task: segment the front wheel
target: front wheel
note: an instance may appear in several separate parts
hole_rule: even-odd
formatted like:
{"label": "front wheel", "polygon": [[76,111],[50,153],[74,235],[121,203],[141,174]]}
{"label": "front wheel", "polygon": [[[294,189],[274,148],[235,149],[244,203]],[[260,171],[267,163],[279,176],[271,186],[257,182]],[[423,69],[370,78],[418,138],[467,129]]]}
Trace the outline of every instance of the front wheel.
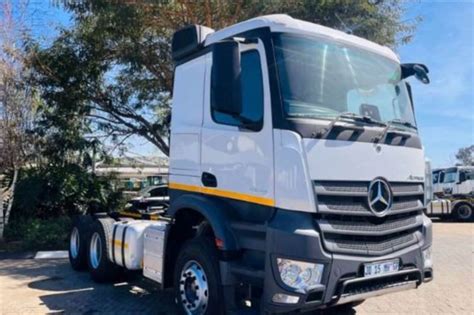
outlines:
{"label": "front wheel", "polygon": [[473,219],[474,218],[473,209],[470,205],[466,204],[462,204],[458,206],[457,206],[455,210],[455,214],[456,218],[457,219],[461,221],[469,221]]}
{"label": "front wheel", "polygon": [[174,277],[175,299],[181,313],[191,315],[224,314],[224,304],[221,285],[219,264],[217,251],[213,243],[210,239],[203,237],[199,237],[189,241],[183,245],[177,259]]}

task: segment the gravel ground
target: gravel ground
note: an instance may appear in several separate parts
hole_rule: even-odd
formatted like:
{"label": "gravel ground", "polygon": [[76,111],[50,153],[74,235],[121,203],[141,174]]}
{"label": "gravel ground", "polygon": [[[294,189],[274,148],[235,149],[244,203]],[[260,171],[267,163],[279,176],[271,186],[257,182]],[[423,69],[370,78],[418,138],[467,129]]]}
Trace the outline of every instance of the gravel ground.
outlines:
{"label": "gravel ground", "polygon": [[[47,313],[70,314],[176,314],[171,291],[159,292],[150,284],[133,275],[128,275],[121,284],[94,284],[87,273],[72,272],[66,259],[0,259],[0,314],[43,314]],[[474,259],[474,224],[452,223],[434,223],[434,244],[435,280],[417,289],[371,299],[354,309],[351,313],[368,314],[474,314]]]}

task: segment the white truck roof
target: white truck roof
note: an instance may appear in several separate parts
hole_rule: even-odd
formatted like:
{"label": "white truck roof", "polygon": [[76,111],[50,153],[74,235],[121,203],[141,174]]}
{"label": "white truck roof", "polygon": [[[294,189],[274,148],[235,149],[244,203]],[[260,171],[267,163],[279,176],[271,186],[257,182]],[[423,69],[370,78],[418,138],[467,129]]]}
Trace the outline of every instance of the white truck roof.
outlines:
{"label": "white truck roof", "polygon": [[205,42],[205,46],[209,45],[226,38],[231,37],[246,31],[263,27],[268,27],[275,32],[285,32],[312,35],[327,37],[333,40],[345,42],[387,57],[398,62],[400,58],[389,48],[359,37],[352,35],[324,26],[296,19],[284,14],[276,14],[258,17],[238,23],[207,35]]}

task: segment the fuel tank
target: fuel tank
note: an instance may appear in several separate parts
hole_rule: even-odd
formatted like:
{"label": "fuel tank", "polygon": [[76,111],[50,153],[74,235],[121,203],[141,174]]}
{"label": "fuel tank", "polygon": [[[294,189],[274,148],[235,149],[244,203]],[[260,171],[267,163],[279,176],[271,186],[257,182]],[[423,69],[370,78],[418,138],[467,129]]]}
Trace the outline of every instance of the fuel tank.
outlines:
{"label": "fuel tank", "polygon": [[109,257],[114,263],[123,267],[129,270],[137,270],[142,269],[143,265],[144,241],[144,232],[147,227],[153,224],[153,221],[135,220],[129,221],[121,221],[114,223],[114,226],[112,234],[112,246],[109,246]]}

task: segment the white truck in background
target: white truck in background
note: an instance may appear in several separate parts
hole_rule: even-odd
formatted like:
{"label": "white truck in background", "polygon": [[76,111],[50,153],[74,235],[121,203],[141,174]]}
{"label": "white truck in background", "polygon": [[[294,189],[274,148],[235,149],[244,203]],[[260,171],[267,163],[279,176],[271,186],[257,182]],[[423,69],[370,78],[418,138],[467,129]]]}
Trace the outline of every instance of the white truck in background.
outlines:
{"label": "white truck in background", "polygon": [[271,15],[248,20],[218,31],[200,25],[189,25],[173,35],[172,50],[175,68],[170,147],[169,207],[159,213],[147,210],[95,213],[79,216],[71,231],[69,255],[72,267],[77,270],[88,269],[95,282],[114,281],[122,270],[142,270],[143,276],[157,282],[162,288],[173,287],[177,305],[183,314],[236,314],[250,305],[261,314],[300,312],[332,307],[351,307],[371,297],[415,288],[433,278],[431,221],[423,212],[426,207],[424,154],[417,130],[410,86],[404,79],[414,76],[425,84],[429,82],[426,66],[419,64],[402,64],[390,49],[352,35],[282,15]]}
{"label": "white truck in background", "polygon": [[433,193],[440,196],[448,195],[453,196],[474,196],[474,166],[457,166],[453,167],[433,170]]}
{"label": "white truck in background", "polygon": [[454,218],[460,221],[470,221],[474,220],[474,166],[456,166],[447,168],[433,170],[431,175],[432,187],[432,200],[426,210],[428,215],[433,216]]}

